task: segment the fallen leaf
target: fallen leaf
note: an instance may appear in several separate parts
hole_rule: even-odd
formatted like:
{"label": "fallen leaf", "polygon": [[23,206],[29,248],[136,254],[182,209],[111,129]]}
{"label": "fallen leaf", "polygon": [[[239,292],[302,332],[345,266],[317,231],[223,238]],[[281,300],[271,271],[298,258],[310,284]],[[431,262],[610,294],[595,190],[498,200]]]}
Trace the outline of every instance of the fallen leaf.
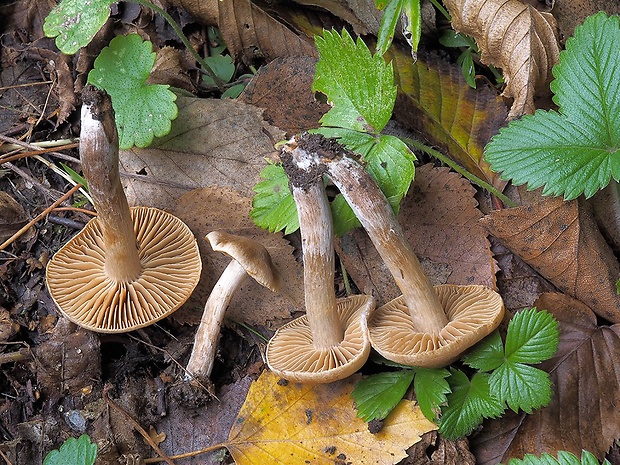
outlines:
{"label": "fallen leaf", "polygon": [[322,8],[330,12],[336,17],[345,21],[351,25],[356,35],[375,35],[378,33],[383,13],[376,8],[374,0],[295,0],[295,3]]}
{"label": "fallen leaf", "polygon": [[560,49],[556,31],[557,27],[553,15],[538,10],[517,0],[446,0],[444,3],[452,16],[452,25],[456,31],[472,36],[475,40],[481,53],[482,62],[502,69],[506,85],[503,95],[514,99],[508,118],[513,119],[525,114],[532,114],[535,109],[534,96],[548,93],[548,85],[552,79],[552,68],[557,63]]}
{"label": "fallen leaf", "polygon": [[0,191],[0,241],[4,241],[20,229],[27,221],[27,216],[22,206],[7,193],[3,191]]}
{"label": "fallen leaf", "polygon": [[476,465],[476,461],[474,455],[470,452],[468,438],[462,438],[455,440],[450,440],[446,439],[435,431],[423,435],[422,440],[409,449],[408,453],[409,457],[402,462],[401,465]]}
{"label": "fallen leaf", "polygon": [[164,84],[183,89],[189,92],[195,91],[195,87],[189,75],[183,71],[187,69],[188,65],[184,63],[183,53],[178,49],[169,46],[165,46],[156,51],[156,59],[148,79],[148,84]]}
{"label": "fallen leaf", "polygon": [[319,102],[315,99],[312,87],[317,59],[313,57],[290,57],[278,58],[266,65],[261,67],[240,96],[239,100],[264,109],[263,117],[269,124],[273,125],[286,132],[287,138],[306,130],[319,127],[319,119],[331,108],[328,104]]}
{"label": "fallen leaf", "polygon": [[437,426],[425,418],[415,402],[403,400],[384,421],[381,430],[375,434],[370,433],[367,424],[356,416],[356,410],[350,394],[355,384],[356,377],[333,383],[317,385],[287,383],[266,370],[251,387],[246,400],[230,432],[226,445],[237,465],[269,464],[304,465],[310,463],[327,465],[353,463],[357,464],[390,465],[398,462],[406,456],[406,449],[420,440],[423,433],[435,430]]}
{"label": "fallen leaf", "polygon": [[182,8],[191,14],[195,18],[201,22],[201,24],[216,26],[218,18],[218,0],[167,0],[167,3],[172,6],[176,6]]}
{"label": "fallen leaf", "polygon": [[620,322],[620,297],[616,290],[616,281],[620,273],[620,267],[610,247],[606,244],[589,211],[578,200],[566,202],[560,197],[543,199],[536,203],[529,205],[495,211],[483,218],[481,223],[490,233],[563,292],[581,301],[592,309],[595,313],[613,323]]}
{"label": "fallen leaf", "polygon": [[620,419],[617,414],[617,406],[620,402],[620,372],[617,368],[617,360],[620,353],[620,328],[617,324],[610,327],[597,326],[596,315],[582,303],[558,293],[542,295],[536,303],[536,308],[549,310],[559,322],[560,332],[560,347],[554,357],[538,366],[550,374],[554,392],[550,405],[530,414],[509,412],[499,419],[484,423],[481,432],[470,438],[479,465],[491,465],[500,462],[507,463],[510,458],[523,456],[527,453],[539,455],[545,452],[555,454],[559,450],[565,450],[580,456],[582,449],[589,450],[601,460],[616,438],[620,437]]}
{"label": "fallen leaf", "polygon": [[564,40],[573,35],[574,28],[583,22],[589,16],[601,11],[606,11],[609,15],[616,14],[620,14],[620,4],[615,0],[554,0],[553,5],[552,12],[557,22],[560,34],[560,38]]}
{"label": "fallen leaf", "polygon": [[246,196],[253,196],[252,188],[260,178],[259,174],[266,164],[264,159],[274,151],[272,139],[276,141],[285,137],[282,132],[264,122],[261,116],[262,110],[238,101],[177,97],[178,117],[172,123],[172,130],[167,136],[155,140],[153,145],[146,149],[134,149],[120,152],[120,161],[127,197],[131,205],[147,205],[165,209],[172,209],[177,198],[193,189],[209,186],[231,187]]}
{"label": "fallen leaf", "polygon": [[[474,197],[475,190],[467,180],[445,168],[435,168],[430,164],[417,168],[415,179],[407,195],[402,202],[398,218],[407,238],[420,260],[432,284],[480,284],[495,288],[496,265],[491,255],[485,231],[477,223],[483,214],[476,208],[477,203]],[[357,230],[342,238],[340,256],[350,276],[363,293],[375,295],[379,305],[401,295],[392,277],[364,232]]]}
{"label": "fallen leaf", "polygon": [[393,63],[395,80],[400,90],[393,117],[403,124],[419,133],[422,140],[433,146],[438,146],[470,172],[502,190],[506,183],[500,179],[499,175],[491,171],[488,164],[483,159],[484,148],[490,139],[504,123],[507,113],[506,106],[495,90],[487,86],[481,86],[477,89],[470,88],[463,77],[460,67],[452,65],[435,55],[426,55],[420,51],[417,62],[413,62],[409,51],[393,47],[385,54]]}
{"label": "fallen leaf", "polygon": [[264,10],[249,0],[230,0],[218,2],[219,16],[218,24],[223,38],[229,50],[233,56],[241,58],[244,63],[251,64],[261,61],[270,61],[278,57],[287,56],[318,56],[311,40],[295,33],[289,28],[272,17]]}
{"label": "fallen leaf", "polygon": [[226,311],[226,318],[251,325],[269,326],[282,324],[282,319],[289,319],[292,313],[304,308],[303,279],[303,270],[301,264],[293,257],[293,248],[280,233],[271,233],[257,227],[249,217],[252,199],[230,188],[218,188],[212,187],[192,191],[181,197],[178,201],[173,213],[187,224],[197,238],[203,264],[203,274],[198,285],[185,308],[176,311],[173,317],[179,321],[195,324],[199,322],[204,305],[213,286],[231,259],[224,254],[213,251],[204,236],[214,230],[221,229],[233,234],[244,236],[258,241],[267,248],[275,265],[281,272],[283,283],[280,293],[273,293],[250,278],[246,279],[240,289],[236,291]]}

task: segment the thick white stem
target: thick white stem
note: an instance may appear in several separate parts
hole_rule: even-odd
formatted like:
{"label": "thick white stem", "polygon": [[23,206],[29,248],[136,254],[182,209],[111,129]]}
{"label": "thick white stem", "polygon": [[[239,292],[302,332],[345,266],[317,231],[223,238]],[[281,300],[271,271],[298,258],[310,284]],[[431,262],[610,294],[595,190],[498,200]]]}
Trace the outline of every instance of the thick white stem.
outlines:
{"label": "thick white stem", "polygon": [[322,181],[322,175],[313,172],[314,168],[304,153],[293,151],[291,155],[295,166],[292,171],[298,170],[299,176],[292,175],[289,168],[287,172],[292,179],[292,191],[297,208],[301,234],[304,268],[304,286],[306,313],[313,338],[313,344],[316,349],[329,349],[341,343],[344,337],[344,332],[337,310],[334,288],[335,265],[334,250],[333,223],[329,204]]}
{"label": "thick white stem", "polygon": [[234,293],[241,285],[247,276],[246,271],[236,260],[232,260],[225,269],[215,285],[206,303],[201,321],[196,334],[194,346],[187,366],[186,381],[194,378],[202,382],[209,378],[213,368],[221,327],[226,310]]}
{"label": "thick white stem", "polygon": [[139,277],[142,271],[134,229],[127,200],[120,181],[118,140],[113,111],[108,95],[88,86],[83,93],[83,105],[81,115],[80,154],[84,175],[88,183],[89,191],[94,203],[102,229],[105,248],[105,270],[108,276],[117,281],[131,281]]}

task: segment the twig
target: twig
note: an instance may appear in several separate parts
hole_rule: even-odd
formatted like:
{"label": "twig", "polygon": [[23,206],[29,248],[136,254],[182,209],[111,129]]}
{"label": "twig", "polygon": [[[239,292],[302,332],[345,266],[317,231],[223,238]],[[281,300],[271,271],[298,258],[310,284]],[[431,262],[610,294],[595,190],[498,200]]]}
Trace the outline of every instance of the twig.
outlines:
{"label": "twig", "polygon": [[0,450],[0,455],[5,461],[7,465],[13,465],[13,464],[7,456],[3,453],[1,449]]}
{"label": "twig", "polygon": [[165,461],[169,465],[175,465],[173,461],[166,455],[152,439],[150,436],[134,418],[130,414],[109,398],[108,392],[111,387],[112,386],[108,385],[103,388],[102,396],[106,403],[124,417],[143,437],[147,442],[157,453],[160,457],[158,461]]}
{"label": "twig", "polygon": [[81,187],[81,184],[77,184],[65,194],[33,219],[2,244],[0,246],[0,251],[3,250],[17,239],[32,226],[41,219],[48,214],[55,208],[70,197],[74,193]]}
{"label": "twig", "polygon": [[51,195],[51,190],[35,179],[27,173],[11,163],[7,162],[5,166],[15,173],[26,180],[31,183],[45,195],[54,198],[54,195]]}
{"label": "twig", "polygon": [[[12,137],[0,134],[0,140],[13,144],[17,146],[23,147],[34,151],[39,150],[40,146],[36,144],[42,144],[40,143],[28,143]],[[62,153],[54,151],[48,153],[58,158],[73,162],[80,163],[80,160]],[[61,146],[61,150],[65,148]],[[62,140],[63,144],[66,142]],[[56,148],[59,149],[58,145]]]}
{"label": "twig", "polygon": [[[199,450],[181,454],[169,456],[170,459],[182,459],[196,456],[202,454],[214,451],[219,449],[226,448],[229,443],[228,442],[224,442],[215,445],[209,446],[205,448]],[[163,461],[163,458],[147,458],[143,460],[145,464],[153,463],[157,463]]]}
{"label": "twig", "polygon": [[[0,156],[0,164],[7,162],[11,162],[19,159],[33,156],[56,151],[58,147],[48,147],[50,148],[45,148],[23,152],[11,155],[7,154],[7,155]],[[74,142],[61,147],[61,149],[69,149],[78,147],[80,143]]]}
{"label": "twig", "polygon": [[32,354],[29,348],[22,348],[17,351],[6,353],[0,354],[0,365],[7,363],[9,363],[32,360],[33,358]]}

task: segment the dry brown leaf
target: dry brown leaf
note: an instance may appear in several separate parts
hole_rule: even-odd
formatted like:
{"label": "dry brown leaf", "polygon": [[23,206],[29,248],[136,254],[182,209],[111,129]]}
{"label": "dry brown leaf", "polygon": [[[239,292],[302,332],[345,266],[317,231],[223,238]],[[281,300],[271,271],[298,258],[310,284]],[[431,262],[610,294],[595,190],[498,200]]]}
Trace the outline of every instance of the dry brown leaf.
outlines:
{"label": "dry brown leaf", "polygon": [[504,96],[515,99],[507,118],[512,119],[525,114],[533,113],[535,109],[534,96],[548,93],[548,85],[552,78],[552,67],[558,62],[559,48],[555,20],[551,14],[540,12],[529,5],[525,5],[518,0],[446,0],[444,3],[452,17],[452,24],[455,30],[474,37],[481,53],[481,62],[502,68],[506,84]]}
{"label": "dry brown leaf", "polygon": [[218,16],[218,0],[165,0],[165,3],[171,6],[181,7],[191,14],[197,20],[206,25],[217,26]]}
{"label": "dry brown leaf", "polygon": [[579,456],[582,449],[589,450],[601,460],[612,444],[620,435],[620,417],[617,409],[620,404],[620,370],[616,364],[620,353],[620,328],[617,324],[610,327],[597,326],[596,317],[589,308],[577,301],[561,294],[543,294],[536,304],[537,308],[550,311],[560,323],[560,342],[558,352],[549,360],[539,366],[550,374],[554,393],[550,405],[530,414],[510,412],[498,419],[486,422],[479,434],[472,436],[471,443],[479,465],[492,465],[500,462],[507,463],[510,457],[522,457],[527,453],[539,455],[545,452],[555,455],[558,450],[567,450]]}
{"label": "dry brown leaf", "polygon": [[213,251],[203,236],[210,232],[218,229],[257,240],[265,246],[270,253],[274,263],[282,272],[283,284],[281,292],[274,293],[248,278],[234,295],[226,312],[226,318],[252,325],[270,326],[270,324],[281,325],[283,319],[288,319],[294,311],[303,310],[303,272],[301,264],[297,262],[293,256],[293,249],[280,233],[271,233],[256,226],[249,217],[251,206],[251,197],[244,196],[231,188],[205,188],[191,191],[179,199],[173,213],[188,225],[197,238],[203,263],[203,275],[187,306],[173,314],[176,320],[197,324],[202,314],[202,309],[213,286],[230,260],[226,255]]}
{"label": "dry brown leaf", "polygon": [[184,71],[189,67],[183,63],[183,55],[181,51],[175,48],[166,46],[158,50],[156,54],[156,60],[150,73],[148,79],[149,83],[156,83],[168,85],[186,90],[190,92],[194,91],[195,89],[191,79],[188,74]]}
{"label": "dry brown leaf", "polygon": [[228,0],[218,2],[219,14],[218,24],[224,40],[231,54],[242,59],[245,64],[253,64],[258,60],[270,61],[278,57],[287,56],[317,56],[317,52],[310,40],[295,33],[285,25],[279,22],[258,6],[254,4],[249,0]]}
{"label": "dry brown leaf", "polygon": [[606,11],[609,15],[616,14],[620,14],[620,3],[616,0],[554,0],[552,11],[551,11],[556,19],[561,39],[564,40],[573,35],[574,29],[577,25],[581,24],[587,17],[601,11]]}
{"label": "dry brown leaf", "polygon": [[[445,168],[435,168],[430,164],[417,168],[414,183],[400,206],[399,220],[409,241],[433,284],[479,284],[494,287],[496,270],[484,229],[477,224],[482,214],[476,207],[475,191],[467,180]],[[342,238],[340,254],[348,273],[363,293],[375,295],[379,305],[401,295],[390,274],[366,235],[358,229]]]}
{"label": "dry brown leaf", "polygon": [[288,137],[306,130],[319,127],[319,120],[331,107],[325,103],[321,103],[316,100],[311,88],[314,77],[316,58],[312,57],[286,57],[278,58],[261,68],[248,85],[240,97],[241,101],[257,106],[264,109],[263,118],[269,123],[286,132]]}
{"label": "dry brown leaf", "polygon": [[8,238],[23,226],[27,221],[27,216],[22,206],[7,193],[3,191],[0,191],[0,240],[2,242]]}
{"label": "dry brown leaf", "polygon": [[153,145],[146,149],[134,148],[120,153],[121,170],[125,172],[124,182],[129,202],[133,205],[147,205],[165,209],[173,208],[177,198],[193,189],[209,186],[231,187],[246,196],[253,196],[252,188],[260,179],[260,171],[265,167],[265,160],[273,151],[272,139],[277,141],[284,137],[283,133],[263,121],[260,109],[237,101],[178,97],[179,115],[172,123],[172,130],[168,135],[155,141]]}
{"label": "dry brown leaf", "polygon": [[323,8],[331,13],[336,17],[348,22],[353,28],[354,32],[358,35],[369,35],[367,34],[377,35],[380,25],[383,13],[376,8],[374,0],[295,0],[295,3]]}
{"label": "dry brown leaf", "polygon": [[319,465],[349,464],[370,465],[391,465],[398,462],[407,455],[405,450],[420,440],[422,434],[437,428],[435,424],[426,419],[414,401],[402,400],[384,421],[381,430],[375,434],[370,433],[367,424],[359,418],[350,394],[359,378],[355,376],[334,383],[314,385],[291,383],[282,383],[281,378],[266,370],[253,385],[225,444],[237,465],[302,465],[310,463]]}
{"label": "dry brown leaf", "polygon": [[620,322],[620,298],[617,293],[615,284],[620,274],[620,267],[611,250],[602,237],[590,213],[575,201],[566,202],[559,198],[543,198],[540,202],[525,206],[495,211],[481,220],[481,224],[486,227],[490,234],[501,240],[506,246],[530,265],[559,289],[589,306],[595,313],[611,322]]}

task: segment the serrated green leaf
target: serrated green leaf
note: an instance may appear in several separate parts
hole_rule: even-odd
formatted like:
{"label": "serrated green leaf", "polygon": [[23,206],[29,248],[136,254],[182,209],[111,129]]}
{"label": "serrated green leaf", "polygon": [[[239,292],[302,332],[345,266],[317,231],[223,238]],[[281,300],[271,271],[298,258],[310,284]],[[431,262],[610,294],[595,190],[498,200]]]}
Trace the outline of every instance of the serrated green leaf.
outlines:
{"label": "serrated green leaf", "polygon": [[133,145],[144,147],[150,145],[154,138],[166,135],[171,130],[171,120],[177,117],[176,96],[167,85],[149,85],[147,81],[156,58],[151,42],[142,40],[137,34],[116,37],[101,52],[95,61],[94,69],[89,72],[88,81],[109,94],[115,111],[116,121],[119,132],[119,146],[123,149],[130,149]]}
{"label": "serrated green leaf", "polygon": [[[545,453],[538,457],[531,454],[527,454],[521,459],[516,458],[510,459],[507,465],[600,465],[600,463],[592,453],[584,450],[581,455],[581,459],[577,458],[574,454],[566,451],[559,451],[556,458],[549,454]],[[606,458],[602,463],[602,465],[611,465],[609,461]]]}
{"label": "serrated green leaf", "polygon": [[488,372],[497,368],[503,364],[505,360],[504,346],[499,332],[496,330],[477,344],[474,347],[463,359],[464,362],[471,367],[484,372]]}
{"label": "serrated green leaf", "polygon": [[380,373],[368,376],[357,383],[351,395],[355,402],[358,410],[357,415],[365,421],[380,420],[384,419],[396,406],[401,401],[408,389],[415,375],[415,371],[411,370],[400,370],[402,371]]}
{"label": "serrated green leaf", "polygon": [[289,187],[287,175],[281,165],[270,163],[260,173],[261,180],[253,189],[256,193],[253,198],[250,216],[257,226],[268,230],[272,232],[283,230],[285,234],[289,234],[295,231],[299,228],[298,216],[295,202]]}
{"label": "serrated green leaf", "polygon": [[43,31],[47,37],[56,38],[55,43],[59,50],[66,54],[74,54],[82,47],[88,45],[94,36],[102,27],[110,15],[110,5],[116,0],[90,0],[86,2],[82,0],[63,0],[46,17],[43,27]]}
{"label": "serrated green leaf", "polygon": [[549,378],[549,374],[541,370],[525,364],[512,362],[508,360],[490,374],[489,385],[491,394],[507,404],[509,408],[516,412],[520,409],[530,414],[533,410],[547,405],[551,399],[551,383]]}
{"label": "serrated green leaf", "polygon": [[485,373],[476,373],[470,381],[464,373],[459,370],[453,369],[448,379],[452,393],[447,396],[448,406],[442,409],[442,415],[439,422],[439,430],[447,439],[454,439],[468,435],[482,422],[483,418],[497,418],[504,412],[504,403],[493,397],[489,390],[489,375]]}
{"label": "serrated green leaf", "polygon": [[440,410],[440,406],[446,403],[448,398],[445,396],[451,392],[450,386],[446,378],[450,377],[450,372],[443,368],[439,369],[415,368],[414,389],[418,403],[422,412],[427,419],[436,422]]}
{"label": "serrated green leaf", "polygon": [[402,12],[403,4],[405,0],[390,0],[384,8],[379,8],[384,10],[382,15],[380,27],[377,36],[376,53],[380,55],[384,54],[390,46],[393,40],[397,24]]}
{"label": "serrated green leaf", "polygon": [[421,36],[422,28],[422,21],[420,0],[404,0],[402,20],[403,22],[403,33],[412,50],[415,58]]}
{"label": "serrated green leaf", "polygon": [[485,156],[494,171],[501,171],[503,179],[510,179],[518,185],[527,183],[530,190],[543,186],[543,195],[562,195],[567,199],[573,199],[584,193],[588,198],[610,183],[611,178],[620,180],[620,100],[616,99],[620,91],[620,56],[617,52],[617,45],[620,41],[620,19],[616,16],[609,17],[601,12],[586,19],[583,25],[576,27],[574,36],[568,40],[553,71],[555,79],[551,84],[559,110],[550,112],[540,110],[511,123],[492,139],[485,149]]}
{"label": "serrated green leaf", "polygon": [[361,226],[361,225],[350,206],[342,195],[338,194],[333,200],[330,205],[334,224],[334,233],[337,237],[341,237],[351,230]]}
{"label": "serrated green leaf", "polygon": [[397,90],[393,83],[394,77],[391,64],[387,64],[379,54],[372,55],[360,37],[355,42],[345,29],[340,36],[336,31],[324,31],[323,37],[316,37],[315,41],[320,57],[317,63],[312,90],[324,93],[332,107],[321,119],[322,126],[342,127],[362,132],[377,133],[383,129],[391,117]]}
{"label": "serrated green leaf", "polygon": [[93,465],[97,455],[97,445],[90,442],[90,437],[84,434],[77,439],[73,438],[68,438],[58,450],[53,450],[48,453],[43,462],[43,465]]}
{"label": "serrated green leaf", "polygon": [[506,339],[506,355],[507,359],[514,363],[521,363],[536,364],[551,357],[557,351],[559,342],[559,332],[558,323],[552,315],[545,311],[538,311],[535,307],[516,313],[509,323]]}

